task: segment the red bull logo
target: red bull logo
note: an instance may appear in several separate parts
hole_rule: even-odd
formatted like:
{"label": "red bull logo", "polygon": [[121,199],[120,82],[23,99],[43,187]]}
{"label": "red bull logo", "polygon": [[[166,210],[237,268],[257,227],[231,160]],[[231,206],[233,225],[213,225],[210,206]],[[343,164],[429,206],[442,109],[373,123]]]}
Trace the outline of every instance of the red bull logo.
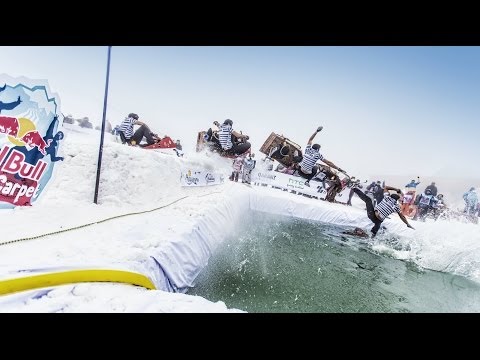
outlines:
{"label": "red bull logo", "polygon": [[26,79],[22,77],[21,82],[6,75],[0,75],[0,209],[18,206],[30,206],[35,201],[45,188],[53,173],[55,163],[64,160],[58,153],[60,143],[64,138],[63,132],[58,130],[62,124],[63,117],[60,112],[58,96],[51,93],[46,81],[29,81],[25,83]]}
{"label": "red bull logo", "polygon": [[24,135],[21,139],[22,141],[28,145],[33,147],[33,146],[37,147],[40,152],[44,155],[46,155],[46,153],[45,148],[49,146],[53,139],[49,139],[46,143],[45,141],[39,133],[38,131],[30,131]]}
{"label": "red bull logo", "polygon": [[15,137],[17,136],[19,127],[19,123],[17,119],[13,117],[1,116],[0,117],[0,133],[2,133]]}
{"label": "red bull logo", "polygon": [[30,130],[36,127],[31,120],[24,118],[19,119],[12,117],[0,116],[0,133],[3,133],[9,136],[9,141],[16,145],[26,145],[30,147],[35,147],[44,155],[46,155],[46,149],[52,141],[52,139],[48,139],[46,143],[42,136],[37,130]]}

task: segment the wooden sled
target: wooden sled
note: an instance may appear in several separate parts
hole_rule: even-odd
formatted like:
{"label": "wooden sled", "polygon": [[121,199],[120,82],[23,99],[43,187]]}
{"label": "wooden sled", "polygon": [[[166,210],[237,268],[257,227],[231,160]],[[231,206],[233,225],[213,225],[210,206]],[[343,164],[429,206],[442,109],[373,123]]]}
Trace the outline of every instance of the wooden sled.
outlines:
{"label": "wooden sled", "polygon": [[285,144],[289,145],[290,149],[287,155],[279,159],[275,158],[278,162],[287,167],[291,166],[293,162],[293,157],[296,149],[300,155],[302,153],[301,146],[287,138],[272,132],[266,140],[260,149],[260,152],[268,156],[270,155],[271,150],[275,147],[279,145],[281,146]]}

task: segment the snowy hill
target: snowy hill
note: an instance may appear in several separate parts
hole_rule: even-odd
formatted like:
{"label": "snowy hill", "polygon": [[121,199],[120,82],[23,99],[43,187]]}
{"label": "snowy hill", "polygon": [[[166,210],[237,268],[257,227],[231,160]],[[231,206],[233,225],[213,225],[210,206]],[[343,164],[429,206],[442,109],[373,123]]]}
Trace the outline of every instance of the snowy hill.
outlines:
{"label": "snowy hill", "polygon": [[[93,203],[100,132],[71,125],[66,130],[66,137],[63,151],[65,158],[43,198],[39,199],[34,206],[5,211],[1,221],[3,230],[1,242],[24,239],[80,226],[116,216],[155,209],[167,205],[165,209],[140,215],[132,215],[79,229],[31,240],[27,240],[3,246],[1,253],[0,277],[9,277],[23,269],[105,266],[116,264],[121,267],[139,268],[148,258],[148,252],[160,246],[165,240],[189,230],[192,225],[192,218],[202,213],[216,196],[222,198],[221,194],[209,195],[213,189],[184,189],[179,186],[180,167],[185,163],[189,166],[213,167],[213,160],[206,158],[185,160],[177,157],[139,148],[128,147],[115,142],[113,136],[106,134],[103,156],[98,206]],[[143,288],[130,289],[127,285],[81,284],[76,286],[65,285],[69,290],[55,289],[50,294],[70,293],[71,288],[78,289],[85,296],[93,289],[103,289],[110,294],[126,291],[129,295],[123,299],[124,309],[137,306],[133,294],[138,293],[138,301],[161,298],[165,307],[148,305],[150,311],[228,311],[223,303],[214,304],[200,298],[154,291],[163,294],[145,296]],[[91,304],[77,305],[75,299],[65,299],[69,311],[117,311],[109,306],[93,309]],[[0,306],[1,311],[38,311],[35,304],[29,304],[24,310],[23,305],[10,307]],[[198,200],[187,202],[180,200],[193,196]],[[49,305],[44,309],[39,311],[51,311]],[[21,293],[17,296],[35,296]],[[168,301],[178,304],[178,308]]]}

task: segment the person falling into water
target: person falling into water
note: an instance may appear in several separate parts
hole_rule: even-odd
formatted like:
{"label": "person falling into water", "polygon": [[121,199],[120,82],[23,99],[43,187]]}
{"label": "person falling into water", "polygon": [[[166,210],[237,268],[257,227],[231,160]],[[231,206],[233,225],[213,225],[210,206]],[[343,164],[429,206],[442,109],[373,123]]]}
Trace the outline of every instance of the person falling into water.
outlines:
{"label": "person falling into water", "polygon": [[[398,214],[401,219],[409,228],[414,229],[408,222],[408,221],[402,213],[400,208],[397,202],[400,198],[401,190],[390,186],[384,186],[384,196],[381,202],[374,206],[370,197],[369,197],[358,188],[354,188],[353,191],[365,202],[367,210],[367,216],[374,224],[371,230],[372,234],[372,237],[375,237],[383,221],[391,214],[395,212]],[[389,192],[390,190],[398,192],[395,194],[390,194]]]}

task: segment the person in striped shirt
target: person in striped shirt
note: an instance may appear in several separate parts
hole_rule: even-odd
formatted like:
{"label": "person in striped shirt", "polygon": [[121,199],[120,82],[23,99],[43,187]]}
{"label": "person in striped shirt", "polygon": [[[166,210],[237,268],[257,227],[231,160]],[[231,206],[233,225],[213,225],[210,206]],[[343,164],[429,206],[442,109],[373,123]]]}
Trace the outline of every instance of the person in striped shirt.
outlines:
{"label": "person in striped shirt", "polygon": [[[158,139],[151,131],[148,126],[144,123],[138,120],[139,116],[134,113],[130,113],[123,121],[120,125],[119,132],[122,132],[125,138],[128,145],[134,145],[139,144],[145,136],[148,145],[154,144]],[[135,132],[133,131],[134,125],[141,125]]]}
{"label": "person in striped shirt", "polygon": [[[233,130],[233,121],[229,119],[226,119],[223,124],[218,126],[219,129],[217,133],[220,145],[222,150],[228,154],[233,154],[238,155],[242,154],[246,152],[250,149],[251,145],[248,141],[249,137]],[[237,139],[242,139],[242,142],[232,142],[232,135]]]}
{"label": "person in striped shirt", "polygon": [[[408,222],[404,215],[402,214],[399,206],[396,202],[400,199],[400,195],[402,194],[401,190],[390,186],[385,186],[384,189],[385,195],[382,201],[375,206],[373,206],[372,199],[369,197],[358,188],[354,188],[353,191],[365,202],[367,210],[367,216],[374,224],[371,230],[372,233],[374,238],[380,227],[382,222],[392,213],[396,212],[404,223],[410,228],[414,229]],[[398,192],[395,194],[390,194],[389,192],[390,190]]]}
{"label": "person in striped shirt", "polygon": [[312,142],[318,132],[319,132],[324,128],[321,126],[317,128],[317,129],[309,139],[306,147],[304,153],[302,160],[298,166],[298,174],[302,177],[308,179],[305,183],[306,186],[310,186],[309,182],[316,174],[318,170],[318,166],[316,166],[316,162],[319,160],[331,167],[332,167],[345,174],[345,171],[340,168],[330,161],[324,158],[320,153],[320,145],[316,144],[312,145]]}

